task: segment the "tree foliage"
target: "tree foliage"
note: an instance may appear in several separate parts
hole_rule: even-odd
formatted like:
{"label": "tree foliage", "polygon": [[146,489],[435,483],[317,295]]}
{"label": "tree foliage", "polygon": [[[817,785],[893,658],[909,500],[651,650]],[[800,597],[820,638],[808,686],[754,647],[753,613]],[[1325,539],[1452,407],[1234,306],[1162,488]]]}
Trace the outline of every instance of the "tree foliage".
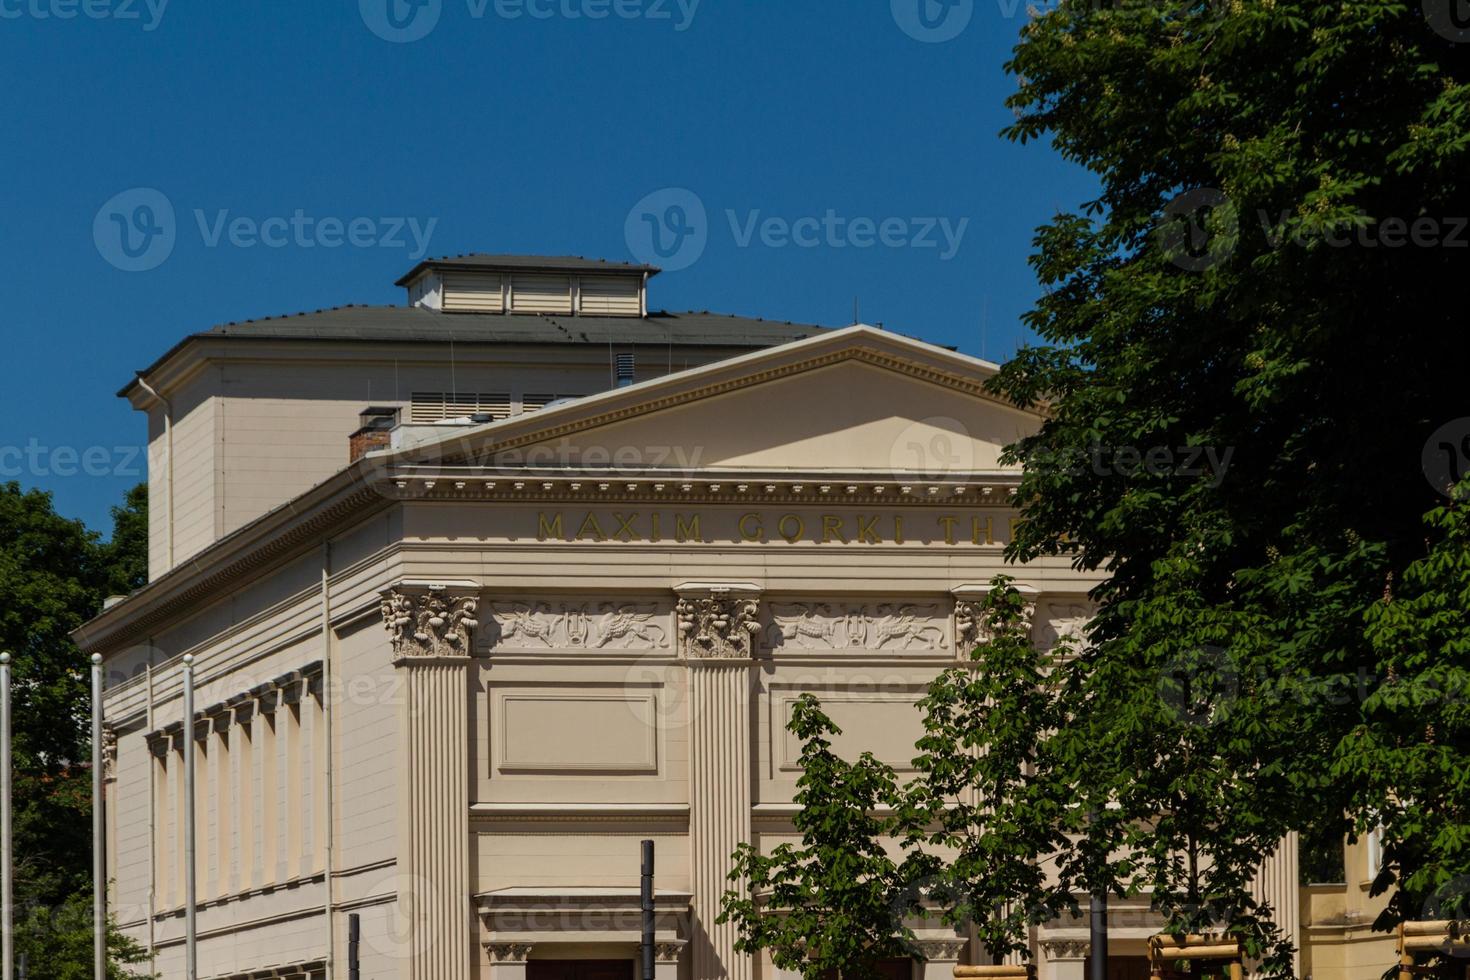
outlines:
{"label": "tree foliage", "polygon": [[[56,515],[49,493],[23,490],[14,482],[0,485],[0,649],[13,653],[12,677],[16,952],[27,957],[34,976],[89,976],[92,968],[90,726],[90,685],[88,664],[68,634],[98,612],[106,595],[138,587],[146,571],[145,537],[136,530],[146,526],[146,492],[142,487],[130,492],[123,506],[114,509],[115,533],[106,543],[82,524]],[[140,962],[137,946],[114,932],[111,944],[118,978],[131,976],[125,965]]]}
{"label": "tree foliage", "polygon": [[[1041,431],[1010,448],[1006,460],[1023,465],[1020,526],[1007,554],[1016,561],[1065,554],[1080,567],[1108,571],[1086,653],[1073,664],[1062,750],[1081,787],[1105,788],[1113,806],[1090,832],[1095,855],[1125,845],[1142,848],[1136,868],[1092,868],[1119,887],[1151,887],[1177,928],[1235,927],[1267,951],[1271,910],[1254,907],[1247,884],[1255,868],[1287,829],[1325,835],[1383,820],[1388,881],[1409,886],[1380,926],[1416,910],[1422,891],[1470,872],[1464,842],[1464,783],[1448,739],[1463,725],[1462,709],[1443,696],[1401,707],[1399,693],[1444,681],[1465,662],[1454,617],[1466,618],[1464,543],[1443,516],[1426,542],[1421,517],[1442,502],[1447,482],[1420,472],[1445,443],[1456,480],[1470,457],[1462,378],[1470,347],[1458,293],[1470,263],[1464,216],[1470,213],[1470,48],[1456,32],[1447,3],[1356,0],[1326,6],[1297,0],[1061,2],[1030,20],[1008,66],[1020,79],[1011,139],[1050,139],[1063,155],[1098,175],[1098,198],[1038,229],[1033,265],[1046,291],[1025,319],[1038,338],[992,380],[992,389],[1019,404],[1047,408]],[[1392,581],[1410,591],[1384,603]],[[1430,801],[1425,786],[1458,802]]]}
{"label": "tree foliage", "polygon": [[904,915],[917,908],[917,893],[907,887],[900,868],[886,851],[883,841],[895,833],[894,809],[901,798],[893,770],[865,752],[855,763],[846,762],[832,750],[831,737],[840,734],[812,694],[804,694],[794,703],[788,727],[802,742],[794,822],[801,844],[781,843],[767,856],[752,844],[741,844],[733,856],[732,888],[724,894],[719,922],[734,922],[739,930],[737,949],[751,953],[769,949],[776,967],[800,973],[807,980],[818,980],[832,970],[851,980],[870,980],[879,976],[874,965],[883,959],[907,955],[910,935],[903,924]]}
{"label": "tree foliage", "polygon": [[945,921],[963,929],[972,925],[994,963],[1002,963],[1010,954],[1030,955],[1029,928],[1076,907],[1069,893],[1048,877],[1066,846],[1070,798],[1052,777],[1052,760],[1046,749],[1046,737],[1060,724],[1059,695],[1048,675],[1049,657],[1032,646],[1029,604],[1008,577],[998,576],[974,613],[984,638],[966,663],[941,673],[920,703],[926,732],[916,744],[918,777],[909,785],[901,821],[906,833],[908,877],[930,883],[923,897],[941,908]]}

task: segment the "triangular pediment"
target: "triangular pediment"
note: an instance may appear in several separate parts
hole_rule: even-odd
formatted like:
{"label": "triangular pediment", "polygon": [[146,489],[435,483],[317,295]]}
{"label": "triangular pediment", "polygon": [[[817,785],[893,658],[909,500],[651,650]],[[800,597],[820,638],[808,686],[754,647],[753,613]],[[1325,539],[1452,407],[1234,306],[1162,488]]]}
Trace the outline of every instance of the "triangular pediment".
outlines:
{"label": "triangular pediment", "polygon": [[682,472],[860,474],[951,476],[999,472],[1002,447],[1037,429],[1042,418],[993,398],[981,388],[996,366],[940,348],[860,326],[575,402],[539,414],[489,425],[444,447],[472,447],[464,457],[494,464],[577,469],[665,469]]}

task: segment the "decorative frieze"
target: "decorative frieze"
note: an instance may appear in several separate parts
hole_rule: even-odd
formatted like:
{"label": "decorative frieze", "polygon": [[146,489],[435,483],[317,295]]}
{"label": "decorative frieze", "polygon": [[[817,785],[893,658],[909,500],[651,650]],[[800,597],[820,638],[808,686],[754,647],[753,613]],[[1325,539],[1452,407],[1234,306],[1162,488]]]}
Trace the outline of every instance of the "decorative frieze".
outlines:
{"label": "decorative frieze", "polygon": [[916,953],[927,962],[957,962],[968,944],[968,939],[922,939],[914,941],[911,945]]}
{"label": "decorative frieze", "polygon": [[493,963],[525,963],[534,945],[530,943],[494,942],[486,944],[486,948]]}
{"label": "decorative frieze", "polygon": [[1090,952],[1090,944],[1088,940],[1070,939],[1042,940],[1040,944],[1048,961],[1054,962],[1060,960],[1079,960],[1087,958]]}
{"label": "decorative frieze", "polygon": [[[993,633],[986,624],[984,613],[985,596],[990,592],[991,586],[962,586],[953,590],[955,601],[953,620],[957,656],[966,657],[979,645],[991,641]],[[1025,599],[1022,615],[1022,625],[1028,632],[1032,630],[1035,621],[1037,590],[1029,586],[1017,585],[1016,589]]]}
{"label": "decorative frieze", "polygon": [[1039,612],[1036,640],[1043,649],[1049,650],[1061,643],[1067,643],[1075,652],[1085,638],[1085,629],[1092,617],[1092,609],[1085,602],[1060,600],[1043,603]]}
{"label": "decorative frieze", "polygon": [[118,734],[115,728],[104,725],[102,732],[101,750],[103,779],[107,782],[115,782],[117,778],[118,748],[119,742]]}
{"label": "decorative frieze", "polygon": [[869,603],[791,602],[771,604],[771,623],[767,629],[767,645],[773,649],[835,650],[854,649],[930,651],[948,649],[947,632],[940,604],[903,602]]}
{"label": "decorative frieze", "polygon": [[666,620],[660,624],[658,605],[651,602],[576,602],[515,601],[491,603],[490,643],[492,647],[600,650],[652,650],[669,646]]}
{"label": "decorative frieze", "polygon": [[656,942],[654,946],[654,958],[656,963],[677,963],[686,945],[684,942]]}
{"label": "decorative frieze", "polygon": [[682,591],[675,607],[680,655],[689,660],[746,660],[754,655],[756,638],[760,632],[758,592],[753,588],[713,586],[706,589]]}
{"label": "decorative frieze", "polygon": [[395,659],[407,659],[418,657],[466,657],[470,655],[472,632],[479,625],[477,619],[478,597],[474,595],[450,595],[443,588],[431,588],[414,596],[398,589],[387,590],[382,599],[381,608],[384,625],[391,638]]}

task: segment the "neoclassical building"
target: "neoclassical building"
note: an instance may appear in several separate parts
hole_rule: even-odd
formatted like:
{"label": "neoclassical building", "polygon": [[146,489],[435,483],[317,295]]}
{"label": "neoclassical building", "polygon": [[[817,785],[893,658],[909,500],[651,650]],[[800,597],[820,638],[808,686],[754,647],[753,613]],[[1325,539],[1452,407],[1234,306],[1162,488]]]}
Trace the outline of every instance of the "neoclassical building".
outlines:
{"label": "neoclassical building", "polygon": [[[183,742],[195,743],[200,977],[346,978],[351,950],[366,980],[632,980],[638,939],[639,841],[655,841],[659,980],[776,980],[770,962],[735,952],[732,929],[715,922],[733,848],[746,840],[766,849],[791,838],[798,747],[784,728],[794,699],[814,691],[843,730],[839,748],[909,767],[925,684],[972,644],[970,605],[997,572],[1013,574],[1034,600],[1034,642],[1047,645],[1085,623],[1092,579],[1059,562],[1005,566],[1018,473],[998,463],[1001,449],[1040,421],[983,391],[996,365],[866,325],[839,329],[648,308],[650,267],[562,258],[469,256],[423,262],[404,276],[405,306],[352,307],[216,327],[187,337],[122,390],[150,425],[150,584],[77,631],[82,650],[106,657],[106,722],[114,738],[106,801],[111,911],[168,980],[184,976]],[[912,960],[891,965],[893,975],[934,980],[982,954],[967,935],[921,921]],[[1034,937],[1044,980],[1083,980],[1087,930],[1084,920],[1052,923]],[[1113,908],[1112,950],[1120,977],[1134,975],[1155,921],[1142,902]],[[1307,938],[1293,841],[1260,877],[1298,939]],[[1346,979],[1376,975],[1335,952],[1316,972]],[[183,656],[194,658],[196,715],[182,717]]]}

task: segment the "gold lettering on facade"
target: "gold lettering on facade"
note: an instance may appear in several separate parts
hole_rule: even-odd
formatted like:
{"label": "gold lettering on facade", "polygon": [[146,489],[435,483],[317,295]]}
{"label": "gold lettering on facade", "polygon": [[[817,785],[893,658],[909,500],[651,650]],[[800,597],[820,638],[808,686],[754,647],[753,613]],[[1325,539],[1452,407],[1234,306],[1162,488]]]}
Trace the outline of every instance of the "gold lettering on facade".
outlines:
{"label": "gold lettering on facade", "polygon": [[[646,526],[642,512],[588,511],[537,511],[537,539],[541,541],[640,543],[646,541],[708,544],[716,541],[758,544],[780,539],[790,544],[906,544],[904,516],[897,514],[834,514],[806,515],[791,511],[778,516],[759,511],[714,514],[713,538],[705,535],[704,513],[648,512]],[[996,546],[996,515],[968,513],[934,515],[934,532],[921,535],[919,544]],[[671,517],[675,527],[669,539],[663,538],[663,520]],[[1007,517],[1013,538],[1018,519]],[[968,520],[970,533],[967,541],[961,529]]]}
{"label": "gold lettering on facade", "polygon": [[945,543],[951,545],[956,543],[954,528],[957,518],[950,516],[942,516],[937,519],[944,531]]}
{"label": "gold lettering on facade", "polygon": [[700,542],[704,541],[700,528],[700,515],[696,514],[692,515],[686,520],[683,514],[675,514],[676,540],[682,542],[691,540]]}
{"label": "gold lettering on facade", "polygon": [[581,540],[590,533],[598,541],[606,541],[606,536],[593,513],[588,511],[577,533],[576,539]]}
{"label": "gold lettering on facade", "polygon": [[983,518],[979,517],[972,517],[972,543],[978,545],[983,544],[994,545],[993,530],[993,518],[988,516]]}
{"label": "gold lettering on facade", "polygon": [[618,529],[613,533],[613,537],[626,542],[631,542],[640,538],[639,534],[633,526],[639,515],[634,513],[626,517],[622,513],[614,512],[612,515],[619,525]]}

